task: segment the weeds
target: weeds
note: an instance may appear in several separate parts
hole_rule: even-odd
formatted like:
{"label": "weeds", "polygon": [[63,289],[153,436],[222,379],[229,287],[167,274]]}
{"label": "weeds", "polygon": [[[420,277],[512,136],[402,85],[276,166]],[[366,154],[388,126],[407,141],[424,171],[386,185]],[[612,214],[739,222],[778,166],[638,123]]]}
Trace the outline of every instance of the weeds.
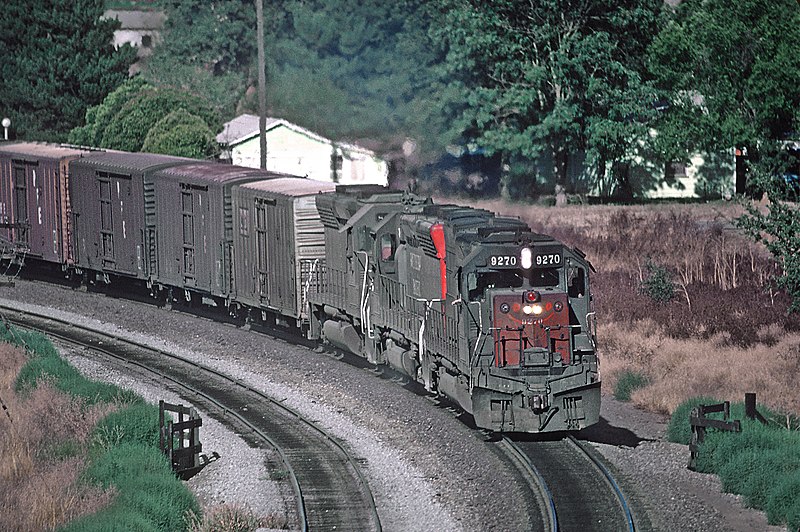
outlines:
{"label": "weeds", "polygon": [[631,396],[634,391],[644,387],[649,383],[649,379],[644,375],[640,373],[632,371],[625,371],[619,378],[614,389],[614,397],[618,400],[627,402],[631,400]]}
{"label": "weeds", "polygon": [[190,512],[186,518],[187,529],[191,532],[247,532],[261,528],[278,529],[287,529],[289,525],[285,516],[273,514],[263,517],[258,517],[249,507],[233,504],[223,504],[208,508],[202,517]]}

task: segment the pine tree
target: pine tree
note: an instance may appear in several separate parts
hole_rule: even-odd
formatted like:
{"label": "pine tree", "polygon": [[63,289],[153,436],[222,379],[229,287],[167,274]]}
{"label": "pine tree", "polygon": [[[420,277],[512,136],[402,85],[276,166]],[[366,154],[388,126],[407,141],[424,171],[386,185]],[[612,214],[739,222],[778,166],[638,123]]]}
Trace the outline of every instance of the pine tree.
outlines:
{"label": "pine tree", "polygon": [[1,113],[10,117],[17,137],[38,140],[64,140],[69,131],[83,122],[87,108],[98,103],[127,78],[128,70],[135,58],[135,50],[127,44],[115,50],[112,43],[114,30],[119,27],[119,21],[102,19],[103,0],[45,0],[35,1],[11,0],[4,3],[0,20],[0,104]]}

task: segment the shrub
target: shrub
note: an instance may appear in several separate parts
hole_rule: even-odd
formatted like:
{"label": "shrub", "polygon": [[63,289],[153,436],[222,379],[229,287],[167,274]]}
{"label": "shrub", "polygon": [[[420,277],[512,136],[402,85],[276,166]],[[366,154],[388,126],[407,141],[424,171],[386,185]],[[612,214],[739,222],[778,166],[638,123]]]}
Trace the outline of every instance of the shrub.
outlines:
{"label": "shrub", "polygon": [[669,441],[688,445],[691,439],[691,428],[689,418],[692,409],[702,404],[707,405],[719,403],[716,399],[708,397],[695,397],[686,401],[676,408],[671,417],[667,429],[667,437]]}
{"label": "shrub", "polygon": [[647,264],[648,275],[641,284],[640,290],[654,301],[660,303],[666,303],[670,301],[674,294],[674,286],[670,273],[665,267],[657,265],[649,261]]}
{"label": "shrub", "polygon": [[630,401],[632,393],[636,390],[649,384],[649,379],[644,375],[635,371],[628,370],[621,374],[616,384],[613,394],[616,399],[622,401]]}

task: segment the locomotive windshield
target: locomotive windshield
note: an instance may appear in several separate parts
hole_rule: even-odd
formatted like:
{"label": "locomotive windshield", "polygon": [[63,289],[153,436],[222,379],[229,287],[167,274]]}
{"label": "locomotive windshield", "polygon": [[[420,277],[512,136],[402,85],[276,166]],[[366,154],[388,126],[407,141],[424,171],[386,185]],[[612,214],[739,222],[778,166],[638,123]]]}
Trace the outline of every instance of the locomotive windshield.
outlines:
{"label": "locomotive windshield", "polygon": [[482,297],[487,288],[520,288],[525,287],[534,288],[558,287],[560,268],[545,268],[528,270],[520,269],[509,269],[468,273],[468,296],[470,300],[476,300]]}

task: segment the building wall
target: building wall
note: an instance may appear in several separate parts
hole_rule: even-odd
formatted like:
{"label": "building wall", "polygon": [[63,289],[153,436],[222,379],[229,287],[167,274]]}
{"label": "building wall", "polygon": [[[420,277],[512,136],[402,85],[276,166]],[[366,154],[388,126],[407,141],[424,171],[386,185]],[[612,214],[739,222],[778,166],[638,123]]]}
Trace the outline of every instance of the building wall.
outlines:
{"label": "building wall", "polygon": [[[387,184],[388,169],[386,163],[364,151],[356,150],[344,150],[329,141],[309,136],[281,125],[267,131],[267,170],[305,177],[319,181],[331,182],[335,181],[342,184]],[[257,135],[231,148],[231,162],[236,165],[258,168],[260,164],[260,141]],[[334,180],[334,154],[341,157],[340,161],[341,169],[337,168]]]}

